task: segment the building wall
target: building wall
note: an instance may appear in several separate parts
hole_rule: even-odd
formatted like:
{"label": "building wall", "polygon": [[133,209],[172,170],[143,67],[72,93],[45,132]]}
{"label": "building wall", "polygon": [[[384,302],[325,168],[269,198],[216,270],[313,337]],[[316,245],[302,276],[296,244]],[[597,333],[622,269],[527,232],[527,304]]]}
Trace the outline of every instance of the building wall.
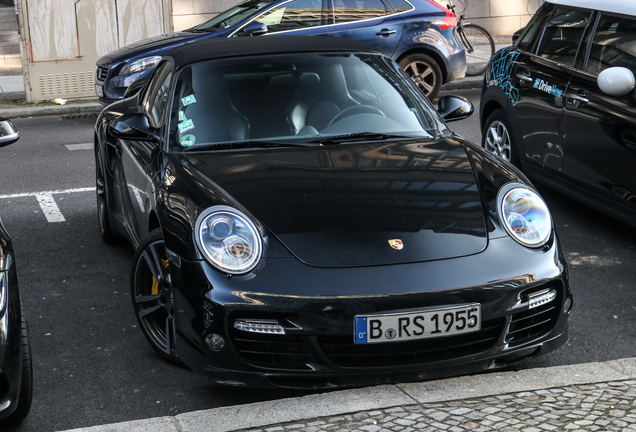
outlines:
{"label": "building wall", "polygon": [[[491,34],[510,34],[522,27],[526,24],[543,0],[454,0],[458,13],[465,13],[470,22],[484,26]],[[173,19],[175,32],[201,23],[232,6],[238,4],[241,0],[173,0]],[[445,5],[448,1],[442,0],[440,3]]]}

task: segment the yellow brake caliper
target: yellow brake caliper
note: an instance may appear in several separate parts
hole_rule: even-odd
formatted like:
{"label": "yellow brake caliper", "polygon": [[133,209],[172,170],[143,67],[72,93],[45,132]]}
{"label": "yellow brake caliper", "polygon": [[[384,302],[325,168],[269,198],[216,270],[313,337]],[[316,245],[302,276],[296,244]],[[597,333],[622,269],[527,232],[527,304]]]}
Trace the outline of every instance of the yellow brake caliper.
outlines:
{"label": "yellow brake caliper", "polygon": [[[159,284],[155,277],[153,276],[152,280],[151,295],[158,295],[159,293]],[[163,258],[162,257],[161,262],[165,269],[168,269],[168,260],[167,258]]]}

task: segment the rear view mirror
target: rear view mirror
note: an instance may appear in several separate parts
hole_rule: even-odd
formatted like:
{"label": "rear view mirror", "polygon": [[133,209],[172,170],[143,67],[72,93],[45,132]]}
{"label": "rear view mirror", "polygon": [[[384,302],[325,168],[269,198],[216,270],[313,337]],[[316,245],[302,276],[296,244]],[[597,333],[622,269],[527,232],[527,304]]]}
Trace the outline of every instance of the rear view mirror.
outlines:
{"label": "rear view mirror", "polygon": [[636,82],[635,76],[631,70],[623,67],[613,67],[604,70],[598,75],[597,82],[600,89],[605,93],[612,96],[623,96],[629,94],[634,89]]}
{"label": "rear view mirror", "polygon": [[474,107],[472,103],[464,97],[452,95],[445,95],[439,99],[438,106],[438,111],[447,123],[448,122],[465,119],[474,113]]}
{"label": "rear view mirror", "polygon": [[257,36],[265,34],[268,32],[268,27],[264,24],[260,23],[256,21],[254,21],[245,26],[242,34],[245,36]]}
{"label": "rear view mirror", "polygon": [[19,133],[17,129],[10,120],[6,119],[0,119],[0,147],[5,146],[11,144],[15,142],[19,139]]}
{"label": "rear view mirror", "polygon": [[139,113],[129,114],[123,116],[118,119],[114,120],[109,128],[109,133],[116,138],[120,139],[129,140],[148,141],[159,142],[155,131],[150,125],[147,117],[143,114]]}
{"label": "rear view mirror", "polygon": [[132,82],[127,88],[124,94],[123,98],[127,98],[135,95],[146,86],[149,80],[149,78],[145,78],[147,79],[138,79]]}

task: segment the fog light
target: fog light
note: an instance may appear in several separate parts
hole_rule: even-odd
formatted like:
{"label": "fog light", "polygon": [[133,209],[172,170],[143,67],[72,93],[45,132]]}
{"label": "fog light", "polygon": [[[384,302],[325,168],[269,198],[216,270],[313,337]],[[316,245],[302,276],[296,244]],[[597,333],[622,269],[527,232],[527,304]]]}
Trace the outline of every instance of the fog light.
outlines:
{"label": "fog light", "polygon": [[224,338],[217,334],[210,334],[205,337],[205,342],[210,350],[215,351],[219,351],[221,350],[225,347],[225,343]]}
{"label": "fog light", "polygon": [[571,312],[573,303],[571,298],[567,298],[564,303],[563,310],[563,311],[565,314],[569,314]]}

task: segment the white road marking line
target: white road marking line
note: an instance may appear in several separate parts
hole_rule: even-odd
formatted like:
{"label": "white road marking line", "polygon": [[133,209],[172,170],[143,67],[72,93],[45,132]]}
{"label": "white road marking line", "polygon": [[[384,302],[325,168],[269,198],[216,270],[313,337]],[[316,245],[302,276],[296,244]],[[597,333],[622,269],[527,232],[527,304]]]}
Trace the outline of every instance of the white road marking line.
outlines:
{"label": "white road marking line", "polygon": [[82,192],[95,191],[95,187],[88,187],[86,188],[79,188],[60,190],[34,192],[20,193],[14,194],[0,195],[0,199],[20,198],[33,196],[51,194],[49,195],[64,194],[77,193]]}
{"label": "white road marking line", "polygon": [[84,150],[90,150],[94,149],[94,143],[81,143],[79,144],[69,144],[65,145],[66,148],[71,151]]}
{"label": "white road marking line", "polygon": [[89,187],[87,188],[80,188],[61,190],[38,192],[20,193],[16,194],[0,195],[0,199],[6,199],[28,197],[35,196],[43,212],[49,223],[61,222],[65,222],[65,219],[54,199],[52,195],[59,194],[65,194],[95,191],[95,187]]}
{"label": "white road marking line", "polygon": [[35,196],[38,201],[41,208],[49,223],[60,222],[65,222],[65,219],[56,203],[51,194],[36,194]]}

